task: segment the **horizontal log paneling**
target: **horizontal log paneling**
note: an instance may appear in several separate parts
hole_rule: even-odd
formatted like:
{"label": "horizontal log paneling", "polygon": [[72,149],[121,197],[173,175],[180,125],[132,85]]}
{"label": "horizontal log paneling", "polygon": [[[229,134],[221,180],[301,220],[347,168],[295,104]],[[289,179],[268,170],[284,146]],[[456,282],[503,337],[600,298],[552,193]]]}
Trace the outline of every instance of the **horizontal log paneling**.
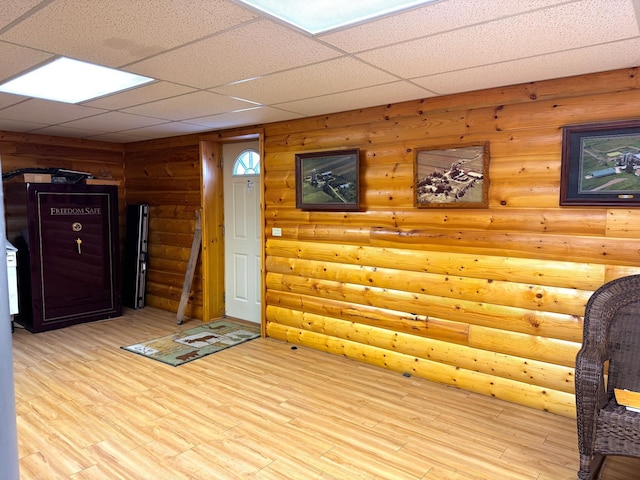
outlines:
{"label": "horizontal log paneling", "polygon": [[408,334],[385,330],[370,326],[365,326],[325,316],[277,307],[268,307],[266,312],[267,320],[276,319],[278,323],[372,346],[416,357],[422,357],[434,361],[470,370],[525,382],[535,381],[542,386],[572,393],[574,392],[573,372],[570,367],[563,367],[533,360],[528,360],[494,352],[487,349],[473,348],[462,345],[452,345],[446,342],[424,337],[416,338]]}
{"label": "horizontal log paneling", "polygon": [[0,155],[2,159],[2,172],[6,173],[25,168],[60,168],[90,173],[94,178],[120,181],[119,193],[120,207],[124,206],[124,179],[123,150],[121,145],[93,141],[70,139],[65,138],[32,134],[16,134],[0,131]]}
{"label": "horizontal log paneling", "polygon": [[471,325],[469,331],[469,345],[478,348],[508,354],[522,356],[522,352],[527,352],[526,358],[540,360],[554,365],[573,366],[575,362],[575,357],[581,345],[580,343],[571,342],[538,336],[534,336],[517,332],[511,332],[498,328],[490,328],[477,325]]}
{"label": "horizontal log paneling", "polygon": [[[420,314],[360,303],[352,304],[342,300],[335,300],[325,297],[320,299],[304,293],[274,290],[268,292],[266,296],[269,303],[319,314],[329,314],[335,317],[361,324],[365,324],[461,344],[469,344],[468,332],[471,326],[469,322],[494,328],[506,328],[510,331],[573,342],[581,342],[581,333],[576,331],[576,327],[581,325],[581,317],[494,306],[489,312],[481,305],[462,303],[433,307],[433,315]],[[443,318],[460,318],[463,313],[466,321],[447,320]],[[433,301],[426,305],[434,305]],[[436,315],[444,317],[439,319]]]}
{"label": "horizontal log paneling", "polygon": [[[145,297],[145,304],[149,306],[171,312],[176,312],[179,306],[179,301],[172,300],[166,297],[164,293],[157,295],[153,293],[148,288]],[[195,300],[188,302],[184,312],[185,317],[197,319],[202,318],[202,307],[195,304]]]}
{"label": "horizontal log paneling", "polygon": [[429,318],[434,317],[447,320],[504,329],[509,331],[522,332],[532,335],[550,335],[553,330],[560,338],[581,341],[581,332],[574,332],[576,326],[581,327],[581,317],[565,314],[560,314],[464,300],[459,300],[425,294],[409,293],[398,290],[386,289],[348,284],[333,281],[320,281],[272,273],[267,273],[266,284],[268,289],[296,294],[302,296],[320,296],[324,299],[347,302],[357,309],[361,305],[398,311]]}
{"label": "horizontal log paneling", "polygon": [[127,204],[137,204],[146,203],[153,207],[162,207],[170,209],[177,208],[181,208],[187,206],[195,211],[196,207],[200,205],[200,191],[185,192],[187,191],[165,192],[158,190],[141,190],[127,189]]}
{"label": "horizontal log paneling", "polygon": [[342,245],[338,247],[331,244],[303,242],[303,243],[287,240],[270,239],[266,246],[266,253],[271,257],[284,257],[367,266],[396,268],[412,272],[429,272],[447,276],[454,275],[543,285],[563,287],[569,287],[573,289],[594,290],[604,282],[606,268],[602,265],[571,262],[552,261],[481,255],[477,255],[443,252],[417,252],[400,249]]}
{"label": "horizontal log paneling", "polygon": [[[73,139],[52,136],[0,131],[0,154],[2,165],[2,174],[28,168],[60,168],[89,173],[96,179],[119,181],[118,194],[120,217],[119,235],[122,249],[124,239],[125,223],[124,213],[126,208],[124,181],[123,150],[121,145],[95,141]],[[20,232],[26,226],[24,212],[19,212],[11,206],[5,209],[8,236],[12,241]],[[5,187],[19,180],[15,178],[7,181]]]}
{"label": "horizontal log paneling", "polygon": [[422,315],[410,314],[393,310],[365,305],[354,305],[339,301],[274,290],[267,293],[266,300],[269,305],[276,305],[322,315],[329,315],[335,318],[351,321],[355,324],[365,324],[393,331],[407,333],[455,343],[467,344],[469,325],[465,323],[455,322]]}
{"label": "horizontal log paneling", "polygon": [[640,100],[640,90],[633,89],[620,92],[608,92],[590,95],[586,97],[575,97],[538,101],[534,103],[522,103],[477,109],[469,111],[466,118],[468,127],[472,131],[485,131],[489,129],[499,131],[514,131],[554,125],[559,126],[576,123],[585,123],[610,120],[629,116],[629,104],[637,104]]}
{"label": "horizontal log paneling", "polygon": [[[640,93],[636,68],[579,77],[525,84],[289,121],[265,126],[264,158],[266,331],[271,336],[466,389],[573,417],[573,363],[581,341],[583,308],[593,291],[608,280],[640,271],[640,215],[632,208],[564,207],[558,206],[563,125],[636,118]],[[483,141],[490,144],[489,205],[484,209],[414,208],[413,175],[416,149]],[[296,208],[295,153],[359,147],[361,208],[358,212],[302,211]],[[273,237],[274,226],[282,233]]]}
{"label": "horizontal log paneling", "polygon": [[192,204],[189,205],[185,204],[180,205],[155,205],[150,207],[150,217],[161,219],[159,218],[178,219],[178,218],[192,220],[195,218],[195,213],[199,206]]}
{"label": "horizontal log paneling", "polygon": [[489,194],[489,205],[492,207],[503,207],[507,206],[515,208],[523,208],[532,207],[538,209],[546,209],[554,207],[558,203],[557,194],[559,187],[559,183],[540,183],[533,184],[524,179],[520,182],[510,182],[505,184],[495,181],[492,182],[492,188]]}
{"label": "horizontal log paneling", "polygon": [[[293,133],[283,138],[281,145],[287,147],[287,151],[302,147],[305,151],[323,150],[327,145],[334,145],[340,147],[355,146],[393,142],[411,141],[417,147],[416,142],[423,142],[427,139],[447,134],[463,135],[468,132],[465,112],[459,112],[455,115],[447,112],[430,115],[406,116],[401,123],[385,119],[365,123],[366,128],[341,127]],[[270,139],[269,130],[265,130],[266,149],[269,150],[276,139]]]}
{"label": "horizontal log paneling", "polygon": [[547,235],[534,233],[529,235],[519,232],[512,234],[504,232],[491,232],[465,231],[453,233],[420,230],[402,231],[396,229],[376,228],[370,232],[371,245],[389,246],[402,244],[409,248],[423,249],[431,249],[433,245],[445,246],[454,250],[459,247],[477,249],[479,253],[483,251],[501,251],[510,256],[595,263],[636,265],[639,260],[640,240],[621,239],[592,236]]}
{"label": "horizontal log paneling", "polygon": [[[606,281],[640,271],[640,214],[634,208],[562,207],[558,206],[563,125],[637,118],[640,87],[636,68],[608,72],[412,101],[265,125],[262,164],[265,231],[264,291],[265,331],[268,336],[567,416],[575,415],[572,379],[573,362],[581,341],[584,306],[591,293]],[[75,170],[99,169],[104,178],[126,179],[126,202],[151,204],[148,304],[172,311],[176,311],[193,232],[195,212],[202,205],[201,140],[220,142],[241,134],[232,130],[124,145],[124,169],[118,157],[123,151],[110,145],[0,132],[0,152],[10,165],[50,166],[57,161]],[[416,149],[485,141],[490,143],[489,206],[483,209],[414,208],[413,175]],[[302,211],[296,208],[295,153],[359,147],[360,151],[361,210],[354,212]],[[199,265],[186,315],[203,316],[202,269]],[[66,147],[76,147],[78,155],[65,158]],[[207,198],[221,198],[221,192],[208,191]],[[272,236],[274,227],[281,229],[281,236]]]}
{"label": "horizontal log paneling", "polygon": [[266,261],[266,271],[277,273],[297,275],[306,279],[338,281],[364,286],[373,285],[383,289],[393,289],[410,292],[482,302],[493,302],[499,298],[501,305],[575,315],[581,315],[592,292],[566,288],[553,287],[496,280],[492,278],[482,279],[423,272],[416,272],[405,269],[331,263],[318,261],[294,259],[285,259],[269,256]]}
{"label": "horizontal log paneling", "polygon": [[153,258],[164,258],[177,260],[188,261],[190,252],[186,252],[184,248],[176,246],[157,244],[150,244],[148,250],[149,256]]}
{"label": "horizontal log paneling", "polygon": [[[182,286],[183,280],[182,276],[177,274],[171,275],[161,272],[150,272],[148,276],[147,293],[168,299],[176,305],[179,303],[182,291]],[[194,300],[198,300],[202,301],[202,296],[194,292],[190,292],[189,297],[190,298],[192,305]],[[163,278],[163,276],[170,277],[168,278]]]}
{"label": "horizontal log paneling", "polygon": [[605,282],[608,282],[612,280],[626,276],[640,274],[640,268],[636,266],[629,266],[607,265],[605,273]]}
{"label": "horizontal log paneling", "polygon": [[132,191],[156,192],[161,195],[165,192],[192,192],[199,193],[201,186],[201,178],[197,176],[195,177],[163,178],[153,178],[127,179],[127,188]]}
{"label": "horizontal log paneling", "polygon": [[519,179],[526,178],[530,181],[533,179],[543,182],[557,182],[560,174],[560,162],[557,155],[542,155],[538,156],[516,155],[508,155],[498,156],[494,154],[491,159],[490,168],[490,178],[495,182],[517,181]]}
{"label": "horizontal log paneling", "polygon": [[[150,230],[149,233],[149,244],[155,243],[159,245],[165,245],[187,249],[190,253],[190,249],[193,239],[193,235],[190,233],[183,233],[183,234],[168,232],[158,232]],[[181,255],[185,255],[184,251]]]}
{"label": "horizontal log paneling", "polygon": [[[181,273],[186,270],[188,259],[184,260],[179,258],[184,256],[184,253],[180,252],[178,258],[172,257],[154,256],[153,263],[148,264],[148,270],[158,271],[163,273],[170,272],[177,274],[179,281],[179,286],[182,286],[183,277]],[[150,250],[149,257],[151,257],[152,253]]]}
{"label": "horizontal log paneling", "polygon": [[534,82],[473,92],[463,95],[450,95],[395,104],[383,105],[367,109],[345,112],[270,125],[269,132],[277,141],[280,135],[283,139],[295,132],[305,132],[324,129],[330,127],[338,127],[349,128],[358,125],[368,125],[372,120],[402,121],[403,117],[410,117],[431,112],[437,113],[486,107],[488,105],[507,105],[513,103],[523,103],[585,96],[600,93],[638,88],[638,68],[630,68],[622,70],[556,80],[549,82]]}
{"label": "horizontal log paneling", "polygon": [[[202,185],[199,141],[193,137],[185,137],[184,142],[177,139],[167,142],[157,141],[125,145],[126,196],[129,204],[150,204],[149,221],[149,246],[146,301],[149,305],[171,311],[177,312],[181,296],[196,224],[196,211],[201,208],[201,191]],[[203,301],[201,260],[199,256],[194,278],[189,292],[186,317],[201,318]]]}
{"label": "horizontal log paneling", "polygon": [[416,375],[429,380],[509,401],[514,401],[524,405],[567,416],[571,416],[574,410],[572,406],[574,401],[572,394],[538,386],[534,384],[505,379],[497,376],[473,371],[446,364],[387,350],[302,329],[298,329],[270,321],[267,326],[267,332],[270,337],[306,346],[355,360],[362,361],[395,371]]}
{"label": "horizontal log paneling", "polygon": [[163,161],[158,161],[150,155],[148,161],[141,163],[126,164],[126,168],[127,176],[134,180],[141,180],[147,178],[169,178],[194,177],[199,175],[199,164],[191,157],[192,153],[190,149],[184,149],[178,152],[171,152],[174,154]]}
{"label": "horizontal log paneling", "polygon": [[[463,209],[441,210],[431,210],[428,214],[424,210],[412,209],[383,210],[371,209],[365,213],[346,213],[336,220],[346,224],[366,226],[374,224],[379,227],[401,227],[405,229],[426,229],[430,228],[456,230],[478,229],[495,231],[553,233],[576,235],[600,235],[605,231],[607,214],[606,209],[581,209],[580,214],[576,208],[558,211],[551,209],[499,209],[501,208],[475,210],[473,216]],[[311,213],[289,207],[278,206],[267,210],[265,214],[274,220],[274,226],[285,227],[289,224],[298,224],[308,222],[311,216],[319,220],[329,214]],[[618,235],[624,237],[631,235]]]}
{"label": "horizontal log paneling", "polygon": [[[414,229],[406,230],[397,228],[353,226],[346,220],[343,225],[299,224],[293,227],[288,227],[283,223],[282,237],[318,242],[333,242],[339,237],[341,244],[368,245],[395,248],[407,248],[413,250],[431,250],[506,256],[576,262],[634,266],[638,264],[640,257],[640,240],[623,238],[605,238],[597,236],[587,236],[543,234],[520,232],[461,230]],[[309,214],[309,221],[325,217],[314,212]],[[348,219],[348,214],[341,214],[340,221]],[[271,228],[267,228],[267,236],[272,239]]]}
{"label": "horizontal log paneling", "polygon": [[173,218],[151,217],[149,220],[149,228],[157,232],[171,232],[174,234],[185,234],[192,237],[195,229],[195,212],[191,218]]}
{"label": "horizontal log paneling", "polygon": [[607,212],[606,227],[606,231],[608,236],[622,237],[627,238],[640,238],[640,210],[618,209],[612,209]]}

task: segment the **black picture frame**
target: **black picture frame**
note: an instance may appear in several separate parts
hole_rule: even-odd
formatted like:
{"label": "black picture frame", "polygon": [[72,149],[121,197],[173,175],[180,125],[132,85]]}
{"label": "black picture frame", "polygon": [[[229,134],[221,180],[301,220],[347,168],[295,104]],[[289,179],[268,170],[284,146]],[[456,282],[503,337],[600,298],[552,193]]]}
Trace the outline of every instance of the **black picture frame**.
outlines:
{"label": "black picture frame", "polygon": [[640,120],[617,121],[564,126],[562,130],[562,148],[560,194],[559,205],[564,206],[640,206]]}
{"label": "black picture frame", "polygon": [[414,185],[414,205],[419,208],[487,208],[489,193],[489,163],[490,157],[489,142],[470,143],[420,148],[415,148]]}
{"label": "black picture frame", "polygon": [[295,155],[296,179],[296,208],[304,210],[337,211],[356,211],[360,209],[359,199],[360,195],[359,168],[359,149],[338,150],[301,153]]}

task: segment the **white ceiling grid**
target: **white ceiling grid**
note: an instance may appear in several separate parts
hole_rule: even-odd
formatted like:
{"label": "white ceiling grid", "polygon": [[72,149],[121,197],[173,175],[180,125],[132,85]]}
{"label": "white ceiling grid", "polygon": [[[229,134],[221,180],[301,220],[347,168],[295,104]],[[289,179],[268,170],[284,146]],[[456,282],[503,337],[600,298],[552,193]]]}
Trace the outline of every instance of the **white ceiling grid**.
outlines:
{"label": "white ceiling grid", "polygon": [[57,56],[65,56],[156,78],[158,82],[77,105],[72,105],[0,93],[0,129],[118,142],[127,142],[286,120],[435,96],[640,65],[639,0],[534,0],[507,2],[500,0],[442,0],[362,24],[313,36],[249,9],[234,0],[152,0],[145,2],[126,0],[4,0],[0,15],[0,83]]}

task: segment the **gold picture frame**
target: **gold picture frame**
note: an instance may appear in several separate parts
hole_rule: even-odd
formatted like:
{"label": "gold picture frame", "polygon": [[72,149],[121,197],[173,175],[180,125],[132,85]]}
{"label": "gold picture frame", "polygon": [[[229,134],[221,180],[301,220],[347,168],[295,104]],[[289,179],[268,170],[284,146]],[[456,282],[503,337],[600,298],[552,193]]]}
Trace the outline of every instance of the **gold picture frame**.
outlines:
{"label": "gold picture frame", "polygon": [[489,180],[489,142],[474,143],[421,148],[415,149],[414,187],[416,208],[486,208],[488,204]]}

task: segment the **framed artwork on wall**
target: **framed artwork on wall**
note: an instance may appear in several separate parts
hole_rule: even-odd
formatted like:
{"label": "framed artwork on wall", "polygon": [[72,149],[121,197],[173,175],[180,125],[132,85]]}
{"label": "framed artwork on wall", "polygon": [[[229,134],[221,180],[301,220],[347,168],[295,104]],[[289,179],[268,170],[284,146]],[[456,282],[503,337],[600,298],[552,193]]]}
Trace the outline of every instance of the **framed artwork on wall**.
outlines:
{"label": "framed artwork on wall", "polygon": [[415,206],[422,208],[484,208],[488,207],[489,171],[489,142],[458,145],[450,145],[416,149],[415,156],[414,178]]}
{"label": "framed artwork on wall", "polygon": [[640,206],[640,120],[623,121],[563,126],[560,196],[560,206],[578,205],[595,206]]}
{"label": "framed artwork on wall", "polygon": [[295,155],[296,178],[296,207],[303,210],[348,211],[359,211],[359,149],[349,149],[306,153],[299,153]]}

